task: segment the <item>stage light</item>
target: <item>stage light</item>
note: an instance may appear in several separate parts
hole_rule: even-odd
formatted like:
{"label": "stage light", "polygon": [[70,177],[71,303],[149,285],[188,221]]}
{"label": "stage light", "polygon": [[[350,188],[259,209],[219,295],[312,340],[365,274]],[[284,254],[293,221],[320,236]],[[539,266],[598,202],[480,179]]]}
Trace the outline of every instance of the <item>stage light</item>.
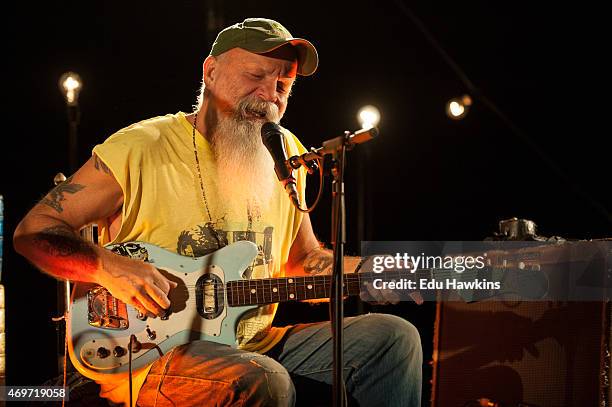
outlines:
{"label": "stage light", "polygon": [[458,120],[463,119],[469,110],[472,103],[472,98],[468,95],[464,95],[459,98],[452,99],[447,103],[446,108],[446,112],[449,117],[454,120]]}
{"label": "stage light", "polygon": [[66,101],[67,105],[74,106],[78,104],[79,93],[82,87],[82,83],[81,79],[79,75],[73,72],[66,72],[60,77],[59,84],[60,89]]}
{"label": "stage light", "polygon": [[360,109],[357,115],[357,118],[363,129],[367,129],[375,127],[379,123],[380,119],[380,111],[374,106],[370,105],[366,105]]}

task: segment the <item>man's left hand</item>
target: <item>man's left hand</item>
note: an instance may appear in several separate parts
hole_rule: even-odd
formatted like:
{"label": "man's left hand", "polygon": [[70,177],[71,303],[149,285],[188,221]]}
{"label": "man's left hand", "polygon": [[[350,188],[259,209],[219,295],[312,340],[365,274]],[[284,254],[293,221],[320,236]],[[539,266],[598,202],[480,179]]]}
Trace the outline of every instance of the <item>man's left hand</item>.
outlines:
{"label": "man's left hand", "polygon": [[[363,287],[360,291],[360,296],[361,300],[375,305],[398,304],[402,298],[398,289],[380,288],[374,287],[373,281],[368,281],[363,283]],[[362,261],[356,273],[366,273],[373,272],[373,260],[374,256],[369,256]],[[412,299],[416,303],[420,305],[424,302],[423,298],[418,291],[413,291],[411,292],[405,291],[408,297]],[[380,274],[382,279],[384,276],[384,272]]]}

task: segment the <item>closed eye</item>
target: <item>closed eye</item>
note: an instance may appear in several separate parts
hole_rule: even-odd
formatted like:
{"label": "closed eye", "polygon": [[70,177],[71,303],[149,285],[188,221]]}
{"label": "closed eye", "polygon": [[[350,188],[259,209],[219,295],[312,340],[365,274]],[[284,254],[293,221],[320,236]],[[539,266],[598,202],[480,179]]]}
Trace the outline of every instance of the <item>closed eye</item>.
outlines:
{"label": "closed eye", "polygon": [[277,84],[277,92],[278,92],[285,95],[289,95],[291,94],[291,90],[292,88],[290,83],[289,83],[278,81]]}

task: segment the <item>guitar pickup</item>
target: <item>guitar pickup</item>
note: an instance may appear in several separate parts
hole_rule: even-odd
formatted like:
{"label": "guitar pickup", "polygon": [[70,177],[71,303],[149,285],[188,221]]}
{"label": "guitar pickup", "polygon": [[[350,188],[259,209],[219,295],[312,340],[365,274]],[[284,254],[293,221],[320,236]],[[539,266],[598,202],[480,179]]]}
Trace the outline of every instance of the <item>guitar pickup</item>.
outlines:
{"label": "guitar pickup", "polygon": [[129,326],[126,304],[112,296],[108,290],[103,287],[99,286],[91,289],[87,291],[88,315],[88,321],[89,325],[96,327],[115,330],[120,330],[127,329]]}
{"label": "guitar pickup", "polygon": [[215,319],[222,313],[224,308],[223,293],[224,285],[220,278],[216,275],[212,273],[206,273],[199,277],[196,283],[196,305],[199,315],[206,319]]}
{"label": "guitar pickup", "polygon": [[209,314],[213,314],[217,312],[215,281],[210,279],[204,281],[202,285],[203,305],[203,309],[204,313]]}

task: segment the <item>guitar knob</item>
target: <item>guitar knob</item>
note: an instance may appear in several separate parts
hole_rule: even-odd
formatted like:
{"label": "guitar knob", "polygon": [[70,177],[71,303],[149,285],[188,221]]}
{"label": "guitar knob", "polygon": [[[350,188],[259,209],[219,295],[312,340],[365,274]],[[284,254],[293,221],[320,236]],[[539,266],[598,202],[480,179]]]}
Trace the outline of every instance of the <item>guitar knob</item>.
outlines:
{"label": "guitar knob", "polygon": [[101,359],[103,359],[109,356],[110,355],[110,351],[107,349],[103,347],[99,347],[97,350],[97,356]]}
{"label": "guitar knob", "polygon": [[127,351],[126,350],[126,349],[120,346],[116,346],[113,351],[113,355],[116,357],[121,357],[125,355]]}
{"label": "guitar knob", "polygon": [[147,318],[148,317],[144,314],[140,312],[138,312],[136,318],[142,321],[145,321]]}
{"label": "guitar knob", "polygon": [[148,338],[151,340],[154,340],[156,337],[156,333],[155,331],[151,331],[148,327],[146,330]]}
{"label": "guitar knob", "polygon": [[164,310],[164,314],[161,316],[160,317],[161,320],[168,320],[171,313],[171,309],[169,308]]}

